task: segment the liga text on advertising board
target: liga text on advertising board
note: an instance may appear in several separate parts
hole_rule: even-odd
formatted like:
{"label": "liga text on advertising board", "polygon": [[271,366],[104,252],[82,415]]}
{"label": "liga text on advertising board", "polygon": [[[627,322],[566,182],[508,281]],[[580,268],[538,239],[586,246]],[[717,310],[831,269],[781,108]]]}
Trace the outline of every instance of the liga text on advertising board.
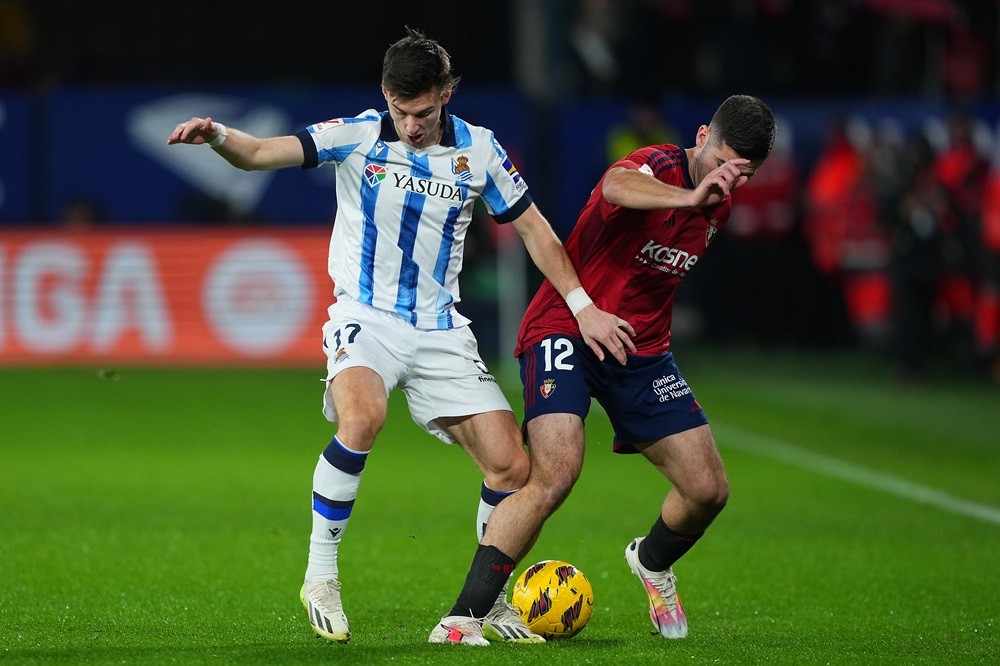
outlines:
{"label": "liga text on advertising board", "polygon": [[332,296],[332,285],[327,272],[329,228],[321,227],[213,229],[183,227],[99,229],[80,231],[0,231],[0,365],[94,364],[242,364],[323,365],[321,331]]}

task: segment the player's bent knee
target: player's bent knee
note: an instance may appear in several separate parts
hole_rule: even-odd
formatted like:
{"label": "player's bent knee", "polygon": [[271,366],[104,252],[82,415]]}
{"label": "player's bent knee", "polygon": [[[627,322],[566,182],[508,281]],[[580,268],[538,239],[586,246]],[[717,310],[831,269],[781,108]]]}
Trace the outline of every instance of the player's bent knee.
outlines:
{"label": "player's bent knee", "polygon": [[702,513],[714,516],[721,512],[728,501],[729,495],[729,485],[725,477],[706,479],[702,482],[687,488],[686,497],[689,502],[697,506]]}
{"label": "player's bent knee", "polygon": [[538,506],[548,514],[554,512],[565,500],[569,495],[575,483],[577,477],[573,475],[548,474],[540,473],[537,467],[532,469],[531,484]]}
{"label": "player's bent knee", "polygon": [[484,472],[485,479],[487,486],[498,491],[517,490],[527,485],[530,472],[530,462],[528,456],[523,451],[519,451],[503,461],[503,465],[494,466]]}
{"label": "player's bent knee", "polygon": [[384,416],[376,413],[366,413],[362,411],[356,411],[341,416],[338,421],[338,435],[342,435],[345,444],[363,448],[365,443],[372,443],[384,425]]}
{"label": "player's bent knee", "polygon": [[714,515],[718,515],[725,507],[728,501],[729,495],[728,483],[724,487],[719,489],[718,491],[708,502],[707,510]]}

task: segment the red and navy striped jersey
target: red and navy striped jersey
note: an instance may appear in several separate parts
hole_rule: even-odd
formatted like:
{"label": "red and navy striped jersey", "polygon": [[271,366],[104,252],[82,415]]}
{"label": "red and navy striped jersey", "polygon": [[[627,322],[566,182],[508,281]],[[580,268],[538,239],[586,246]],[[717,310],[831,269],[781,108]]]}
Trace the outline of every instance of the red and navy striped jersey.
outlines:
{"label": "red and navy striped jersey", "polygon": [[[638,353],[644,355],[663,354],[669,350],[673,303],[677,286],[702,257],[716,234],[724,225],[730,213],[731,197],[711,208],[678,210],[673,209],[637,210],[611,204],[603,197],[603,176],[580,213],[575,227],[566,242],[566,249],[578,272],[582,284],[597,307],[629,321],[636,331],[634,341]],[[515,355],[547,336],[560,333],[579,337],[579,328],[567,305],[549,281],[545,280],[526,310],[519,332]],[[665,183],[693,190],[685,149],[672,145],[657,145],[639,149],[612,165],[645,171]]]}

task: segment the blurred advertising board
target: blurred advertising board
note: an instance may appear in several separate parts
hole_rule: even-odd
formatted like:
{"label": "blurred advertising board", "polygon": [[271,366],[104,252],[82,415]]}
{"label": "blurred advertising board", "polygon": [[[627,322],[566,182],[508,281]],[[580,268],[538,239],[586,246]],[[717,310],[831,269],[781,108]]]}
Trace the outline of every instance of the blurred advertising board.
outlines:
{"label": "blurred advertising board", "polygon": [[216,229],[181,227],[133,228],[118,227],[76,231],[0,230],[0,364],[23,365],[153,364],[158,365],[312,365],[325,368],[321,331],[332,296],[332,284],[327,273],[328,227],[279,227],[242,229]]}

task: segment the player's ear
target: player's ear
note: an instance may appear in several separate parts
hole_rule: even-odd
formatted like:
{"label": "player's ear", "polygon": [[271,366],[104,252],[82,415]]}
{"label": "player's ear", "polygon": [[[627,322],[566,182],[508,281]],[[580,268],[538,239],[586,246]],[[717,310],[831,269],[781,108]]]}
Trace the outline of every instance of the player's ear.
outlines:
{"label": "player's ear", "polygon": [[699,148],[703,148],[708,142],[710,134],[710,127],[707,125],[701,125],[698,130],[696,134],[696,146]]}
{"label": "player's ear", "polygon": [[441,95],[442,104],[446,104],[450,101],[453,91],[450,87],[443,91]]}

